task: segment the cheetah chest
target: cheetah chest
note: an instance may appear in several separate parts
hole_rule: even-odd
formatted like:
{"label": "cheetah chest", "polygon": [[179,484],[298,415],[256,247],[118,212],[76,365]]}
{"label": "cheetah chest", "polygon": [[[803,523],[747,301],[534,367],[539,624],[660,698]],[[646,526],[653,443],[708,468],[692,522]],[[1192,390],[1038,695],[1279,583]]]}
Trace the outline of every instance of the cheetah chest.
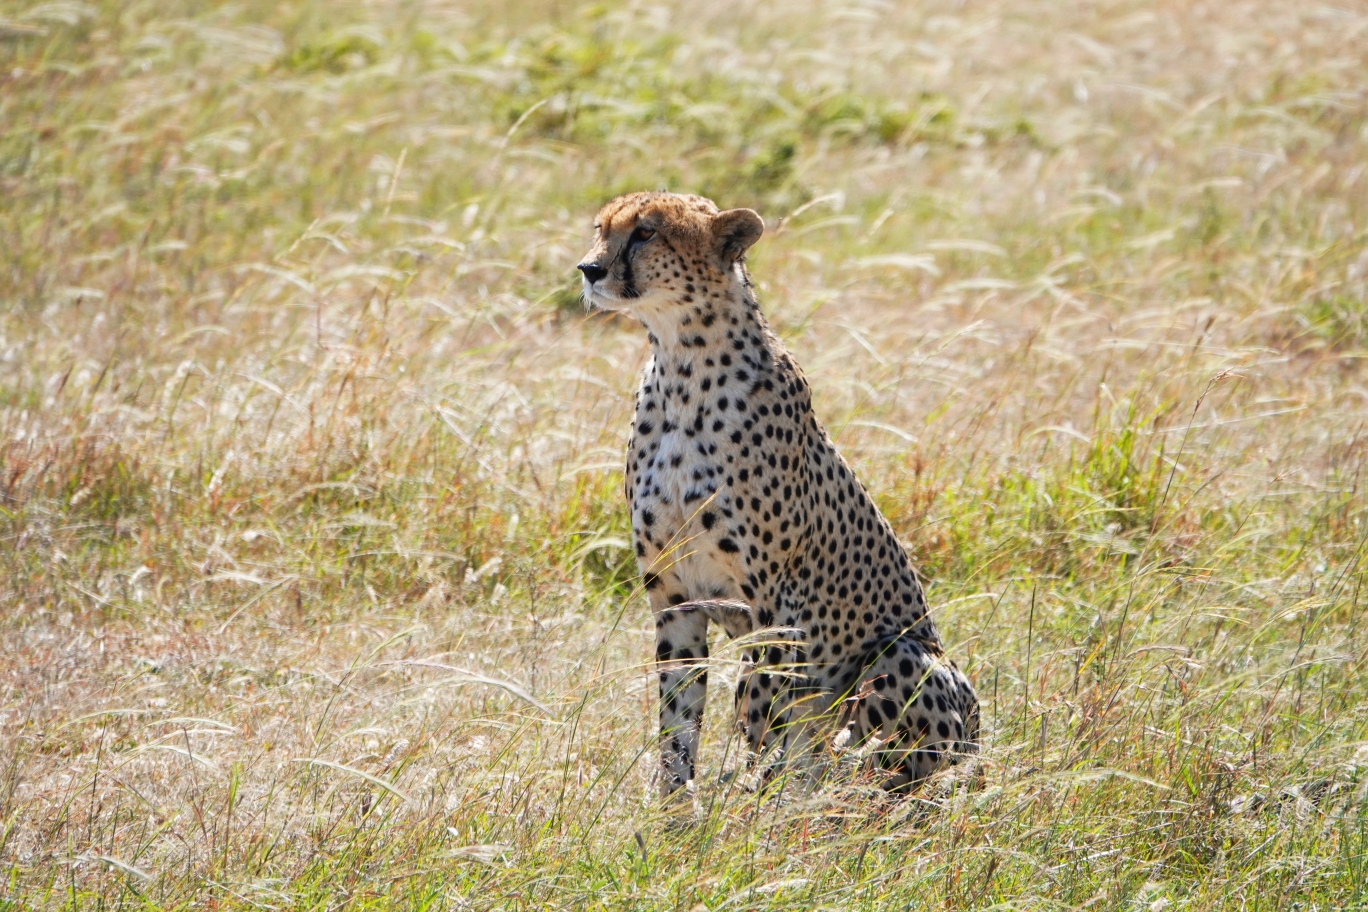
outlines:
{"label": "cheetah chest", "polygon": [[716,543],[725,536],[725,526],[720,517],[729,511],[729,494],[723,483],[724,474],[716,443],[699,434],[690,435],[680,428],[657,431],[647,446],[632,489],[632,523],[639,540],[644,540],[648,556],[658,568],[667,568],[690,598],[733,597],[738,594],[736,563]]}

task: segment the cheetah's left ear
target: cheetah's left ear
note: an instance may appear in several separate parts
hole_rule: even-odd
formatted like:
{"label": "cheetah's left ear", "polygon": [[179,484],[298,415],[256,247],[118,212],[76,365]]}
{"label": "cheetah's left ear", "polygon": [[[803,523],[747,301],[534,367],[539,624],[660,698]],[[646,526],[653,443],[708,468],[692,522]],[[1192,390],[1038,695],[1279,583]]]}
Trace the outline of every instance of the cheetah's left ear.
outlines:
{"label": "cheetah's left ear", "polygon": [[742,257],[745,253],[763,234],[764,224],[760,216],[751,209],[738,208],[721,212],[713,219],[713,232],[719,254],[728,267]]}

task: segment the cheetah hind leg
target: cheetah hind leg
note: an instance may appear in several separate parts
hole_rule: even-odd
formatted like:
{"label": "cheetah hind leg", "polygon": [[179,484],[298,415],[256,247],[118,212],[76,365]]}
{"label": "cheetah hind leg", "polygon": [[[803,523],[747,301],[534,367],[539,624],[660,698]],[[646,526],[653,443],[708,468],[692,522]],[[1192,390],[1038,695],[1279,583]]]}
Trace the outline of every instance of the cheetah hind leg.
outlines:
{"label": "cheetah hind leg", "polygon": [[931,653],[917,640],[902,637],[883,648],[866,668],[856,687],[848,711],[846,743],[857,746],[877,737],[880,743],[870,759],[887,774],[881,783],[885,790],[902,793],[911,792],[935,772],[977,751],[979,713],[977,699],[966,677],[952,664]]}

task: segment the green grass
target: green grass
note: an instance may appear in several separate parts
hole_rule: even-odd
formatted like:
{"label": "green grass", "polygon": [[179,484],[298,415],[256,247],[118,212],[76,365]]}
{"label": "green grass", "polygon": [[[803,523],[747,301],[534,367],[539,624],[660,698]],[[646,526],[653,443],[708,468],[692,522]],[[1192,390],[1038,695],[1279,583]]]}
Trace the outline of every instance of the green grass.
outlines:
{"label": "green grass", "polygon": [[[1360,630],[1368,530],[1364,496],[1368,113],[1363,6],[986,4],[659,6],[406,2],[26,3],[0,8],[0,685],[0,909],[1063,908],[1348,908],[1368,895],[1368,636]],[[920,564],[944,635],[985,701],[985,748],[978,774],[890,804],[848,767],[817,791],[795,781],[762,798],[731,777],[745,763],[727,720],[737,649],[718,641],[695,827],[673,827],[655,803],[651,622],[629,547],[619,466],[645,334],[619,317],[583,314],[572,275],[597,206],[619,191],[661,187],[758,207],[770,228],[750,260],[766,312],[808,372],[820,414]]]}

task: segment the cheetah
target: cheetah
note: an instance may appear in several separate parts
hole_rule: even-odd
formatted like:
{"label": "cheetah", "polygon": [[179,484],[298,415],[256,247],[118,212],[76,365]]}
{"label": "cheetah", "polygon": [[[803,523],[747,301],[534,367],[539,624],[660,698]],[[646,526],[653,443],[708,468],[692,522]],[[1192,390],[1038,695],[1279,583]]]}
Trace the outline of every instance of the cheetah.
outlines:
{"label": "cheetah", "polygon": [[885,789],[908,791],[938,769],[977,749],[980,707],[972,685],[945,653],[916,574],[895,534],[813,413],[809,384],[762,314],[745,263],[746,252],[764,233],[762,217],[750,209],[721,210],[705,197],[646,191],[614,198],[596,216],[594,243],[578,268],[589,307],[624,312],[645,325],[652,352],[641,378],[624,472],[635,550],[655,621],[660,700],[660,787],[666,799],[693,784],[704,710],[709,621],[720,625],[729,637],[748,636],[736,695],[738,722],[768,777],[785,764],[809,768],[822,745],[865,744]]}

